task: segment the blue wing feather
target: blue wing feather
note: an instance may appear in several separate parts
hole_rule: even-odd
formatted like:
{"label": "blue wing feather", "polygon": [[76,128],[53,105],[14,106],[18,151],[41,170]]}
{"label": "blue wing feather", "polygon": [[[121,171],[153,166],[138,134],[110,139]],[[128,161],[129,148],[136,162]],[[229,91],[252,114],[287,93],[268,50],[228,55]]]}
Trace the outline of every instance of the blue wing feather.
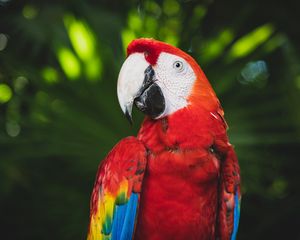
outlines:
{"label": "blue wing feather", "polygon": [[138,194],[134,193],[132,193],[129,200],[125,218],[124,225],[122,229],[121,238],[119,239],[124,240],[132,239],[133,232],[134,228],[136,215],[137,211],[138,201]]}
{"label": "blue wing feather", "polygon": [[121,235],[121,231],[123,227],[124,223],[125,215],[126,215],[127,207],[128,203],[121,205],[116,206],[115,216],[113,224],[112,235],[112,240],[119,240]]}
{"label": "blue wing feather", "polygon": [[138,204],[138,194],[136,193],[132,193],[127,203],[123,205],[120,205],[116,206],[115,216],[113,220],[112,235],[112,240],[129,240],[133,238],[134,227],[135,223]]}
{"label": "blue wing feather", "polygon": [[231,238],[231,240],[235,240],[236,238],[237,233],[238,229],[240,214],[240,203],[238,191],[236,190],[234,198],[235,207],[234,208],[234,223],[233,230]]}

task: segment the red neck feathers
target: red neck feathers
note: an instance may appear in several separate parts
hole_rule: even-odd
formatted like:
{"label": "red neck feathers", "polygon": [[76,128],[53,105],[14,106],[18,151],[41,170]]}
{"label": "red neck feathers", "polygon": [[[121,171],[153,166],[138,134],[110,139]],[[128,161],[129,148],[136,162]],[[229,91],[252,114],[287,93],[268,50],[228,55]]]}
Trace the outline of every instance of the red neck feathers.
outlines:
{"label": "red neck feathers", "polygon": [[[181,143],[185,143],[185,147],[194,147],[200,143],[197,136],[194,141],[190,138],[193,134],[207,136],[207,137],[203,137],[203,143],[200,145],[207,145],[211,144],[211,137],[202,132],[207,132],[207,129],[211,129],[211,132],[220,131],[215,129],[216,121],[222,121],[223,113],[218,100],[211,86],[202,70],[195,60],[191,56],[179,49],[168,44],[152,39],[143,38],[132,41],[127,48],[127,54],[129,55],[135,53],[144,53],[146,59],[151,65],[155,65],[159,57],[160,53],[164,52],[176,55],[186,60],[193,69],[196,76],[196,80],[189,96],[187,100],[189,104],[185,107],[162,119],[153,120],[148,117],[147,116],[139,133],[139,138],[144,140],[148,146],[156,146],[160,147],[164,146],[173,147]],[[190,139],[182,139],[184,136]],[[219,130],[223,131],[223,127]]]}

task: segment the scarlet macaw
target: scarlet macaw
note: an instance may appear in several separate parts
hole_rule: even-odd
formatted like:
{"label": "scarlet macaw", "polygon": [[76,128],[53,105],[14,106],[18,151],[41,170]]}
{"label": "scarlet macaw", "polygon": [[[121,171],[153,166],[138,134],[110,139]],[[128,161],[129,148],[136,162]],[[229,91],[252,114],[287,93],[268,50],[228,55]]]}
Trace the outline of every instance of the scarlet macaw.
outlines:
{"label": "scarlet macaw", "polygon": [[136,105],[146,116],[137,137],[128,137],[120,141],[100,164],[92,194],[91,202],[90,223],[88,233],[88,240],[112,239],[134,240],[187,239],[211,239],[232,240],[236,238],[240,212],[240,181],[238,160],[226,133],[227,127],[220,103],[206,77],[194,59],[183,51],[168,44],[151,39],[142,38],[132,41],[127,48],[127,58],[122,67],[118,79],[117,90],[120,106],[127,117],[131,120],[132,105]]}

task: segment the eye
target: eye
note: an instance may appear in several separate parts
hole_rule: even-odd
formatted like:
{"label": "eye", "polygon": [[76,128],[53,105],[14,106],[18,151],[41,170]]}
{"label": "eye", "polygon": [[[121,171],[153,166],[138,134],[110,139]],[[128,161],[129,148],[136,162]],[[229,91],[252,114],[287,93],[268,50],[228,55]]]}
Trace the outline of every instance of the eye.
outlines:
{"label": "eye", "polygon": [[184,66],[183,62],[179,61],[175,61],[173,64],[173,68],[178,72],[180,72],[184,70]]}

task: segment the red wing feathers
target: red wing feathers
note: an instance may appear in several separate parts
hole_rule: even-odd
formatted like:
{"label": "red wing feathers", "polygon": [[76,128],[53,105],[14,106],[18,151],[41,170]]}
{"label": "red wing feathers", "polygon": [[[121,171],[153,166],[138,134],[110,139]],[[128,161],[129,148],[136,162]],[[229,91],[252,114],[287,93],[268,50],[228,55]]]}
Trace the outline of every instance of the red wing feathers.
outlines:
{"label": "red wing feathers", "polygon": [[146,165],[146,149],[140,141],[133,137],[128,137],[119,142],[102,162],[99,167],[91,199],[91,206],[90,223],[88,236],[88,240],[113,239],[113,238],[122,239],[132,235],[135,223],[142,181]]}
{"label": "red wing feathers", "polygon": [[219,229],[220,239],[224,240],[235,239],[237,229],[239,220],[240,202],[241,195],[240,190],[240,172],[237,157],[231,145],[229,150],[224,157],[221,164],[220,187],[219,192],[220,196],[219,209]]}

